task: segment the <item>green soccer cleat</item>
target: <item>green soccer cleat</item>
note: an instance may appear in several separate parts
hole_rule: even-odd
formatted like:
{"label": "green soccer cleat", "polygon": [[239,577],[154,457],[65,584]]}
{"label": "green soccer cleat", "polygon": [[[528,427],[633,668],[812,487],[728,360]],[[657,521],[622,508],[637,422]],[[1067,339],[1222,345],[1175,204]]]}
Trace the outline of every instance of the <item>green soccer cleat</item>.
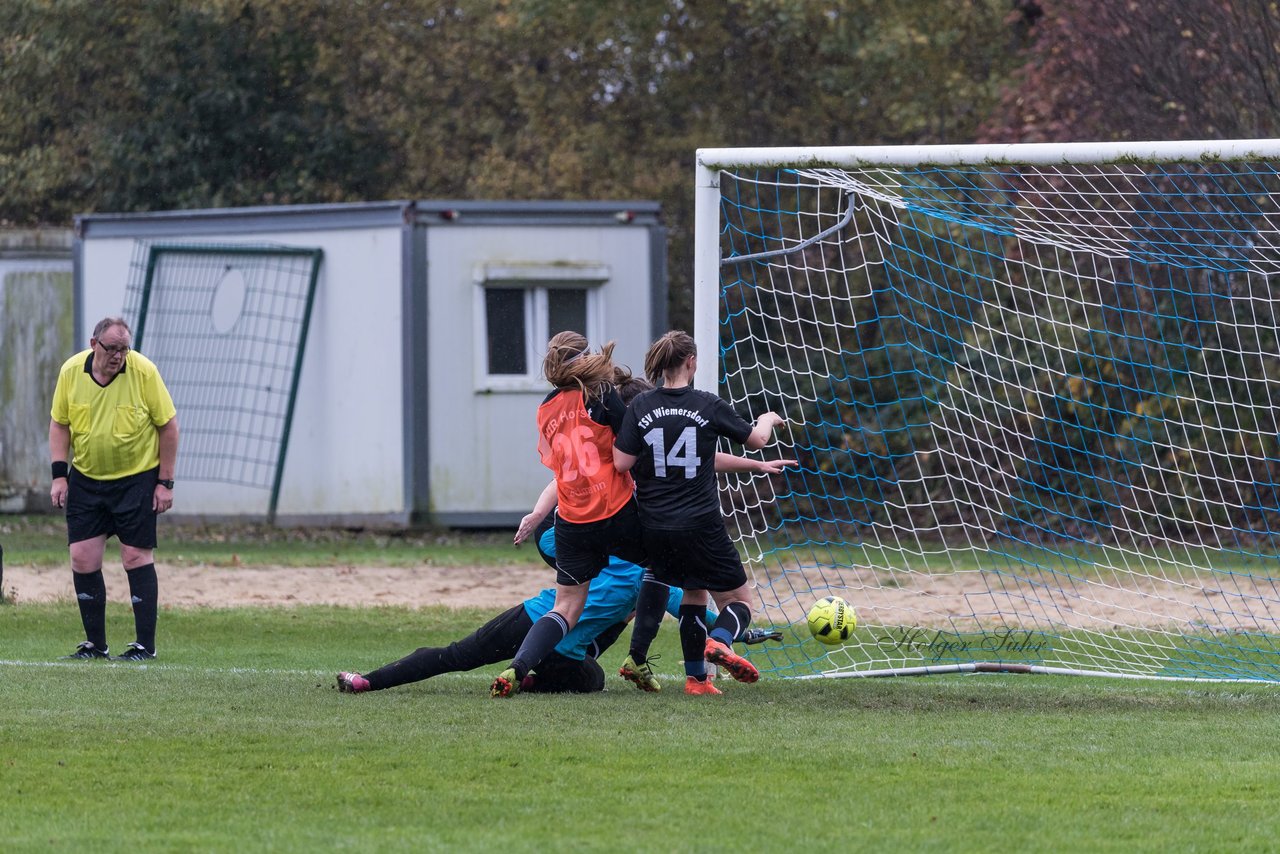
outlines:
{"label": "green soccer cleat", "polygon": [[651,660],[647,660],[641,664],[636,663],[629,654],[624,661],[619,671],[619,675],[640,689],[647,692],[660,692],[661,687],[651,667]]}

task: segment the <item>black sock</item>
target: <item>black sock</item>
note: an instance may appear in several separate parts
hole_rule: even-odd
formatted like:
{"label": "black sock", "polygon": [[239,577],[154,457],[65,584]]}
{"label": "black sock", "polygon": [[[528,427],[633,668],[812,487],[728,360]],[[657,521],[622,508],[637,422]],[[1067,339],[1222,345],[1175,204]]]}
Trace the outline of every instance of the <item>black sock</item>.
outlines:
{"label": "black sock", "polygon": [[599,659],[604,652],[613,645],[629,625],[628,621],[619,621],[605,629],[589,644],[586,650],[586,655],[594,659]]}
{"label": "black sock", "polygon": [[73,572],[73,582],[86,638],[97,649],[104,652],[108,650],[105,631],[106,588],[103,572],[99,569],[90,573]]}
{"label": "black sock", "polygon": [[148,652],[154,654],[158,601],[158,584],[154,563],[127,570],[126,575],[130,586],[131,600],[135,620],[136,638],[137,642],[145,647]]}
{"label": "black sock", "polygon": [[645,572],[638,595],[629,652],[632,659],[639,665],[647,661],[647,652],[657,634],[665,612],[670,590],[669,586],[653,579],[649,572]]}
{"label": "black sock", "polygon": [[517,680],[521,680],[545,658],[565,636],[569,630],[568,624],[560,614],[550,611],[534,623],[521,645],[512,663]]}
{"label": "black sock", "polygon": [[705,651],[707,636],[707,628],[705,623],[706,611],[705,605],[682,605],[679,609],[679,628],[686,675],[705,680],[706,674]]}
{"label": "black sock", "polygon": [[749,606],[742,602],[730,602],[719,614],[714,625],[709,633],[711,637],[730,647],[742,634],[749,627],[751,620],[751,612]]}
{"label": "black sock", "polygon": [[371,690],[381,690],[424,680],[454,670],[445,658],[449,648],[431,648],[423,647],[404,657],[363,675],[368,680]]}

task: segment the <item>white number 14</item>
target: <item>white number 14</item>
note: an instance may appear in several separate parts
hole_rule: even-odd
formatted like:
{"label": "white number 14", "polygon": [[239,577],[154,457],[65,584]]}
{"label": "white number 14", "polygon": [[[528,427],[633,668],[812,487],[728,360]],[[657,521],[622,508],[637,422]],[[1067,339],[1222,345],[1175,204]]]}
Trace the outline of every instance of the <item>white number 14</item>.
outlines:
{"label": "white number 14", "polygon": [[696,475],[700,462],[696,450],[696,427],[688,426],[679,435],[669,454],[666,451],[663,431],[659,428],[655,428],[644,435],[644,441],[653,448],[655,477],[666,477],[668,467],[684,469],[685,479],[693,479]]}

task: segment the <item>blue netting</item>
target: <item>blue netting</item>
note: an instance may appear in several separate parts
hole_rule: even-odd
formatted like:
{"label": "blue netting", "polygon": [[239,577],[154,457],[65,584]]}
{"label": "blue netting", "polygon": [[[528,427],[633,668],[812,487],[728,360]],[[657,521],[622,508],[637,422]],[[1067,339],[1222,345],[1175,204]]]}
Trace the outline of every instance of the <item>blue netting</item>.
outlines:
{"label": "blue netting", "polygon": [[[721,268],[722,391],[746,414],[776,408],[792,421],[782,450],[801,459],[800,469],[772,482],[743,476],[730,479],[725,498],[757,578],[767,621],[795,627],[785,648],[753,653],[780,674],[1000,659],[999,631],[1033,632],[1011,660],[1111,673],[1280,679],[1275,645],[1280,609],[1278,590],[1280,345],[1274,272],[1280,271],[1275,196],[1280,184],[1270,164],[1131,165],[1080,168],[805,170],[721,176],[722,258],[791,250]],[[800,618],[810,602],[834,593],[857,606],[862,624],[854,643],[834,651],[810,641]],[[850,214],[850,224],[828,237],[815,238]],[[902,640],[918,630],[938,643]]]}

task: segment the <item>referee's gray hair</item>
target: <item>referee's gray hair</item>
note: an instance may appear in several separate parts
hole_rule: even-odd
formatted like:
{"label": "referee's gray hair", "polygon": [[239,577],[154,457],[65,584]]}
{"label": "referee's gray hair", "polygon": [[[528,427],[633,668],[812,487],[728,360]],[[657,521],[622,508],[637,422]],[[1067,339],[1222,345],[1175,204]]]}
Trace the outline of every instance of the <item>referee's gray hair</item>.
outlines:
{"label": "referee's gray hair", "polygon": [[114,316],[108,316],[99,321],[95,326],[92,338],[99,339],[102,334],[110,328],[114,326],[122,326],[131,339],[132,337],[132,332],[128,324],[122,317]]}

